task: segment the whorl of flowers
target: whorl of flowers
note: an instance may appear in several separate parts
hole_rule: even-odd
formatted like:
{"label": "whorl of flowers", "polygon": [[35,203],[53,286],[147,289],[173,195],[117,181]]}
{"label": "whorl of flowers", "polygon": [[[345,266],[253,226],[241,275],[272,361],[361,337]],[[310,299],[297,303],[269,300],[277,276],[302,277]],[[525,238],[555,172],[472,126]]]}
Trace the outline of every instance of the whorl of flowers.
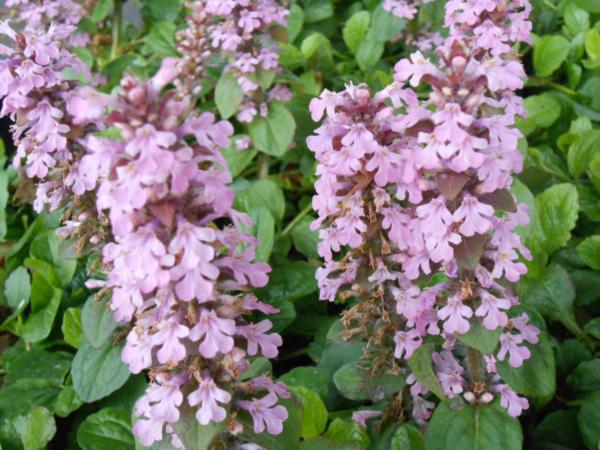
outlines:
{"label": "whorl of flowers", "polygon": [[251,288],[265,286],[270,268],[266,263],[254,263],[256,239],[240,231],[240,224],[248,225],[248,217],[232,209],[233,192],[227,185],[232,179],[220,149],[228,146],[233,129],[227,121],[216,122],[213,113],[193,113],[188,98],[179,99],[173,91],[161,92],[178,74],[175,59],[166,59],[158,73],[146,82],[126,75],[121,83],[121,90],[106,121],[107,125],[120,129],[121,140],[89,137],[88,150],[98,174],[97,208],[108,215],[113,239],[102,250],[108,280],[91,282],[91,286],[101,286],[112,291],[111,305],[116,321],[133,324],[121,356],[134,374],[150,368],[152,382],[136,406],[137,421],[133,429],[145,446],[161,440],[165,429],[177,438],[173,429],[180,416],[180,408],[192,407],[200,424],[219,423],[230,417],[228,428],[235,433],[241,430],[234,411],[247,410],[253,418],[255,432],[280,433],[288,412],[277,404],[277,397],[289,397],[286,388],[264,376],[243,382],[239,378],[249,367],[248,357],[258,355],[274,358],[282,341],[278,334],[268,332],[272,326],[270,320],[252,321],[253,311],[269,314],[278,310],[258,301],[250,292]]}
{"label": "whorl of flowers", "polygon": [[384,10],[398,17],[403,18],[410,20],[414,19],[418,12],[418,8],[421,4],[426,3],[430,3],[434,0],[384,0],[383,5]]}
{"label": "whorl of flowers", "polygon": [[[347,328],[358,321],[359,328],[346,330],[347,337],[361,332],[370,336],[367,348],[393,346],[397,360],[409,359],[429,335],[441,335],[445,340],[442,351],[433,353],[433,364],[446,397],[462,396],[467,402],[489,403],[498,392],[502,403],[514,417],[529,404],[502,382],[495,368],[496,359],[518,368],[531,354],[525,343],[537,344],[539,330],[529,324],[527,314],[509,315],[509,309],[519,301],[505,285],[517,281],[527,268],[517,259],[531,256],[514,230],[528,221],[527,207],[517,204],[510,190],[513,173],[522,170],[522,157],[516,145],[521,133],[513,128],[516,116],[524,114],[521,98],[513,92],[523,86],[525,72],[510,44],[528,38],[528,1],[485,0],[476,2],[449,1],[446,22],[451,31],[437,64],[424,58],[418,51],[396,65],[396,82],[370,100],[366,94],[325,92],[310,107],[316,121],[326,109],[329,118],[307,144],[317,154],[319,179],[313,205],[320,215],[314,225],[321,226],[319,251],[326,265],[317,272],[322,299],[333,301],[340,290],[342,298],[355,296],[360,302],[344,315]],[[487,356],[461,342],[460,337],[475,327],[496,330],[501,329],[499,351]],[[414,419],[427,420],[432,403],[425,401],[428,390],[410,375]],[[413,92],[399,87],[407,80],[413,87],[423,82],[432,87],[428,101],[419,102]],[[431,285],[431,275],[442,272],[444,281]],[[383,96],[388,96],[391,107],[385,106]]]}
{"label": "whorl of flowers", "polygon": [[80,21],[87,13],[85,3],[91,3],[71,0],[6,0],[4,6],[13,17],[12,20],[24,25],[27,29],[44,30],[53,23],[60,32],[64,31],[70,46],[80,47],[89,43],[89,36],[82,33],[72,33],[70,28],[77,25]]}
{"label": "whorl of flowers", "polygon": [[17,150],[13,163],[17,168],[23,164],[27,176],[39,182],[34,207],[40,212],[47,204],[52,210],[62,206],[65,193],[70,190],[77,195],[83,194],[85,188],[75,182],[74,171],[77,167],[74,162],[81,151],[80,137],[85,133],[83,127],[72,115],[73,109],[84,108],[77,100],[78,82],[67,80],[66,73],[90,75],[86,66],[60,43],[74,29],[69,27],[57,28],[51,25],[46,32],[28,28],[17,34],[5,21],[0,26],[0,33],[9,37],[12,41],[11,47],[0,45],[0,54],[6,57],[0,61],[0,98],[3,102],[0,116],[9,116],[15,123],[12,128],[12,134]]}
{"label": "whorl of flowers", "polygon": [[187,27],[178,34],[178,49],[182,56],[179,64],[182,75],[179,87],[182,92],[195,92],[202,89],[198,81],[216,53],[228,61],[224,71],[230,73],[238,82],[244,94],[237,117],[240,122],[251,122],[257,115],[266,116],[268,112],[267,103],[272,100],[290,100],[291,92],[283,85],[277,84],[266,93],[260,86],[260,77],[279,70],[278,51],[272,32],[274,26],[286,26],[286,16],[290,12],[275,0],[199,0],[187,4],[191,11],[187,19]]}

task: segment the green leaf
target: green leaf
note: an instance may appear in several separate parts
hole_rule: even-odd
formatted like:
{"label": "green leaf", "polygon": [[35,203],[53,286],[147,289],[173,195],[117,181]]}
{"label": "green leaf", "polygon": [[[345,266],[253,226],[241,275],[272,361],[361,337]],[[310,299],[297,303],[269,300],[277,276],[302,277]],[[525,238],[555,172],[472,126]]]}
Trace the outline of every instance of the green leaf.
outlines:
{"label": "green leaf", "polygon": [[144,53],[163,58],[170,56],[175,56],[177,53],[175,49],[175,41],[176,27],[174,23],[166,22],[154,22],[151,27],[150,30],[144,39]]}
{"label": "green leaf", "polygon": [[95,23],[102,21],[106,18],[113,8],[113,0],[99,0],[96,4],[94,9],[89,17]]}
{"label": "green leaf", "polygon": [[565,25],[570,34],[574,36],[581,32],[589,29],[590,25],[590,18],[588,12],[578,7],[574,3],[570,3],[566,5],[564,15]]}
{"label": "green leaf", "polygon": [[81,308],[69,308],[64,312],[61,328],[65,342],[75,348],[78,348],[83,334],[81,319]]}
{"label": "green leaf", "polygon": [[259,261],[268,261],[271,254],[274,243],[275,229],[275,222],[271,213],[266,207],[260,206],[249,211],[249,215],[252,220],[252,227],[251,234],[258,238],[259,244],[256,249],[256,259]]}
{"label": "green leaf", "polygon": [[576,5],[592,13],[600,13],[600,4],[598,4],[596,0],[573,0]]}
{"label": "green leaf", "polygon": [[46,338],[50,333],[57,313],[60,306],[62,295],[62,290],[52,287],[43,277],[36,273],[33,278],[31,300],[31,313],[25,322],[21,336],[27,341],[33,343],[38,342]]}
{"label": "green leaf", "polygon": [[183,5],[182,0],[144,0],[142,1],[144,13],[150,17],[154,21],[172,21],[176,19]]}
{"label": "green leaf", "polygon": [[406,424],[399,427],[395,432],[393,436],[390,450],[426,450],[425,442],[423,436],[417,427],[411,424]]}
{"label": "green leaf", "polygon": [[577,414],[576,410],[559,410],[546,415],[542,421],[535,430],[532,437],[532,442],[534,442],[534,448],[540,450],[568,450],[579,449],[584,446],[578,431]]}
{"label": "green leaf", "polygon": [[499,373],[507,384],[518,393],[534,397],[551,397],[556,389],[556,373],[554,355],[552,348],[545,333],[541,332],[539,336],[540,340],[538,344],[533,345],[529,344],[525,345],[530,349],[531,357],[523,362],[522,366],[518,368],[514,368],[509,365],[507,361],[497,361],[497,368]]}
{"label": "green leaf", "polygon": [[366,71],[375,66],[380,60],[384,51],[384,46],[383,42],[377,40],[370,35],[369,34],[365,40],[359,46],[356,53],[356,60],[360,68],[364,71]]}
{"label": "green leaf", "polygon": [[575,339],[566,339],[558,345],[556,350],[555,361],[557,372],[557,376],[560,378],[564,378],[574,370],[581,362],[591,360],[592,358],[592,354],[583,343]]}
{"label": "green leaf", "polygon": [[340,393],[345,397],[352,400],[365,400],[380,401],[401,390],[406,384],[405,377],[398,374],[384,373],[379,372],[374,376],[371,375],[369,370],[360,366],[357,362],[349,362],[337,370],[333,377],[334,384]]}
{"label": "green leaf", "polygon": [[117,58],[113,60],[107,64],[102,68],[102,72],[107,78],[107,84],[103,86],[103,90],[108,90],[113,87],[117,85],[122,77],[123,73],[138,59],[138,56],[134,54],[128,53]]}
{"label": "green leaf", "polygon": [[360,45],[365,39],[369,28],[370,20],[370,15],[368,11],[359,11],[352,15],[345,24],[343,30],[343,39],[349,49],[355,54]]}
{"label": "green leaf", "polygon": [[419,381],[441,399],[445,398],[442,388],[436,375],[433,369],[433,364],[431,356],[434,349],[434,344],[429,343],[421,345],[413,354],[412,357],[408,360],[408,364],[411,370]]}
{"label": "green leaf", "polygon": [[593,450],[597,448],[600,440],[600,391],[596,391],[585,398],[578,415],[578,420],[583,439],[588,448]]}
{"label": "green leaf", "polygon": [[600,62],[600,33],[595,28],[588,31],[586,35],[585,44],[586,52],[589,59],[591,61],[594,63]]}
{"label": "green leaf", "polygon": [[357,444],[361,448],[366,448],[370,445],[370,440],[368,435],[362,427],[352,420],[344,420],[338,417],[333,420],[329,426],[324,436],[334,441],[343,441]]}
{"label": "green leaf", "polygon": [[347,442],[341,443],[340,442],[323,437],[316,437],[306,440],[302,441],[300,445],[300,450],[361,450],[356,444]]}
{"label": "green leaf", "polygon": [[56,433],[56,425],[53,417],[47,409],[41,406],[34,406],[31,412],[27,416],[19,418],[13,421],[14,426],[20,436],[24,450],[38,450],[46,446]]}
{"label": "green leaf", "polygon": [[92,347],[98,348],[102,346],[111,335],[116,328],[117,324],[113,318],[113,314],[108,305],[109,300],[108,296],[96,301],[96,295],[91,295],[85,303],[81,313],[81,322],[86,339]]}
{"label": "green leaf", "polygon": [[254,149],[250,149],[240,150],[236,147],[235,143],[239,136],[235,136],[231,139],[232,143],[230,148],[225,149],[222,151],[223,155],[227,161],[228,167],[231,173],[232,177],[235,177],[241,173],[250,163],[254,158],[258,152]]}
{"label": "green leaf", "polygon": [[530,305],[536,308],[542,315],[561,322],[569,329],[575,332],[579,327],[575,319],[573,307],[573,302],[575,298],[575,288],[568,274],[563,267],[557,264],[551,264],[538,279],[524,278],[519,285],[519,295],[525,305]]}
{"label": "green leaf", "polygon": [[594,359],[589,361],[585,361],[579,364],[569,376],[566,383],[579,391],[600,391],[600,359]]}
{"label": "green leaf", "polygon": [[328,413],[325,405],[317,393],[303,386],[289,386],[289,388],[293,393],[297,395],[301,402],[304,411],[300,435],[303,439],[307,439],[318,436],[324,431],[327,423]]}
{"label": "green leaf", "polygon": [[327,19],[333,16],[334,12],[334,8],[332,0],[302,0],[303,5],[304,15],[306,23],[312,23]]}
{"label": "green leaf", "polygon": [[552,96],[547,94],[528,96],[524,101],[524,105],[527,111],[527,118],[518,121],[518,128],[527,136],[531,134],[538,129],[543,128],[549,128],[560,117],[561,109],[560,103]]}
{"label": "green leaf", "polygon": [[267,117],[257,117],[249,126],[249,135],[255,147],[259,150],[273,156],[282,156],[287,150],[294,136],[296,125],[293,116],[283,104],[279,102],[271,103]]}
{"label": "green leaf", "polygon": [[[4,239],[6,235],[7,230],[6,217],[6,207],[8,202],[9,196],[8,186],[9,182],[9,173],[5,170],[0,170],[0,239]],[[0,148],[5,148],[2,140],[2,144],[0,144]]]}
{"label": "green leaf", "polygon": [[381,2],[374,10],[372,16],[369,34],[374,40],[382,43],[386,42],[394,37],[399,35],[403,30],[406,24],[406,20],[400,18],[384,10]]}
{"label": "green leaf", "polygon": [[583,134],[570,146],[567,159],[570,173],[575,178],[579,178],[587,169],[594,157],[600,149],[600,130],[592,130]]}
{"label": "green leaf", "polygon": [[72,354],[60,351],[51,352],[35,347],[28,351],[24,351],[15,357],[5,361],[4,365],[6,373],[4,380],[5,387],[15,384],[19,379],[43,379],[51,381],[57,384],[62,384],[66,375],[70,368],[72,359]]}
{"label": "green leaf", "polygon": [[600,270],[600,235],[596,235],[585,238],[577,247],[577,250],[582,259],[587,265],[596,270]]}
{"label": "green leaf", "polygon": [[534,44],[533,60],[533,64],[537,75],[543,77],[547,77],[553,74],[562,64],[565,61],[570,50],[570,42],[562,36],[554,35],[546,35],[536,40]]}
{"label": "green leaf", "polygon": [[321,33],[315,32],[306,37],[302,42],[300,48],[302,53],[305,58],[309,59],[318,52],[318,50],[324,46],[330,46],[331,44],[327,38]]}
{"label": "green leaf", "polygon": [[24,308],[29,302],[31,291],[31,285],[30,276],[27,270],[24,267],[20,266],[12,272],[5,281],[4,289],[4,293],[9,306],[14,310],[18,308]]}
{"label": "green leaf", "polygon": [[126,382],[130,375],[128,367],[122,362],[120,356],[122,348],[114,346],[111,340],[106,340],[100,348],[93,348],[87,339],[82,341],[73,361],[71,374],[74,388],[82,400],[88,403],[95,401],[107,396],[118,389]]}
{"label": "green leaf", "polygon": [[588,167],[587,172],[588,176],[592,182],[597,192],[600,193],[600,153],[596,153],[592,159]]}
{"label": "green leaf", "polygon": [[320,398],[328,399],[328,387],[330,380],[329,374],[325,371],[316,367],[295,367],[280,377],[280,380],[288,385],[299,386],[305,387],[319,394]]}
{"label": "green leaf", "polygon": [[309,263],[304,261],[294,261],[282,267],[274,268],[270,275],[270,283],[265,287],[257,290],[257,295],[261,298],[272,301],[279,301],[288,300],[293,301],[317,291],[318,287],[314,278],[316,267]]}
{"label": "green leaf", "polygon": [[236,78],[230,73],[224,72],[219,79],[215,88],[215,102],[222,118],[227,119],[234,115],[238,110],[244,96],[244,94]]}
{"label": "green leaf", "polygon": [[295,248],[302,254],[308,258],[318,258],[319,256],[317,252],[317,245],[319,241],[318,232],[310,229],[310,225],[313,220],[313,217],[303,217],[292,229],[290,234]]}
{"label": "green leaf", "polygon": [[497,346],[499,341],[499,337],[504,328],[500,327],[494,330],[489,330],[482,325],[480,319],[472,320],[469,331],[463,335],[456,333],[455,337],[462,342],[471,347],[476,349],[485,354],[489,354],[493,353]]}
{"label": "green leaf", "polygon": [[588,322],[584,327],[585,332],[596,338],[600,340],[600,318],[595,318]]}
{"label": "green leaf", "polygon": [[53,381],[41,379],[20,379],[11,385],[0,390],[0,424],[4,419],[29,413],[31,408],[36,405],[50,408],[57,398],[61,390],[60,385]]}
{"label": "green leaf", "polygon": [[509,416],[496,402],[490,405],[476,407],[466,406],[461,409],[454,410],[446,403],[439,404],[435,411],[426,431],[426,450],[447,450],[451,449],[462,450],[522,450],[523,438],[521,427],[517,419]]}
{"label": "green leaf", "polygon": [[72,386],[68,385],[63,388],[54,404],[52,409],[55,414],[63,418],[68,416],[74,411],[80,408],[83,403]]}
{"label": "green leaf", "polygon": [[290,11],[287,17],[287,24],[288,40],[290,43],[294,41],[301,31],[304,21],[304,12],[300,6],[296,2],[290,6]]}
{"label": "green leaf", "polygon": [[531,234],[528,242],[529,246],[534,252],[539,249],[549,255],[567,243],[571,236],[571,231],[575,226],[578,215],[578,195],[577,190],[574,185],[567,183],[557,184],[547,189],[536,197],[536,208],[538,215],[533,221]]}
{"label": "green leaf", "polygon": [[268,179],[264,179],[253,182],[247,192],[243,193],[240,200],[243,202],[244,208],[249,214],[254,208],[264,207],[271,212],[272,216],[280,222],[283,218],[285,210],[285,199],[281,188],[274,182]]}
{"label": "green leaf", "polygon": [[77,432],[77,442],[83,450],[131,450],[135,445],[133,436],[131,430],[131,419],[130,414],[127,410],[119,408],[105,408],[94,414],[89,415],[80,425]]}
{"label": "green leaf", "polygon": [[77,259],[70,259],[61,249],[63,242],[56,234],[54,230],[49,230],[35,237],[31,244],[30,251],[31,256],[49,263],[54,268],[62,286],[66,286],[73,277],[77,263]]}

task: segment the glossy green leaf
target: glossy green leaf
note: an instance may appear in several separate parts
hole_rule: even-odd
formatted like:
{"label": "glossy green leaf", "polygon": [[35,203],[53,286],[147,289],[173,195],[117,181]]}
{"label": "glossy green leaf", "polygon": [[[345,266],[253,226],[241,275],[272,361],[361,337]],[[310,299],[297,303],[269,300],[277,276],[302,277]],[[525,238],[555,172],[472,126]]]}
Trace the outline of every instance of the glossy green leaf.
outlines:
{"label": "glossy green leaf", "polygon": [[521,427],[517,419],[509,416],[507,412],[496,403],[490,405],[475,407],[466,405],[460,409],[453,409],[446,403],[442,403],[437,406],[427,428],[426,435],[426,450],[447,450],[451,449],[470,450],[522,450],[523,438]]}
{"label": "glossy green leaf", "polygon": [[73,361],[71,374],[73,381],[73,385],[77,393],[82,400],[89,403],[100,399],[107,396],[118,389],[126,382],[130,375],[129,369],[121,360],[121,347],[114,346],[111,340],[105,341],[103,345],[98,348],[94,348],[87,339],[82,341]]}
{"label": "glossy green leaf", "polygon": [[82,450],[131,450],[135,445],[133,436],[131,430],[131,419],[130,414],[127,410],[116,408],[105,408],[96,413],[89,415],[80,425],[77,432],[77,441]]}
{"label": "glossy green leaf", "polygon": [[303,439],[307,439],[318,436],[324,431],[327,423],[328,413],[325,405],[317,393],[303,386],[289,386],[289,388],[293,393],[297,395],[301,402],[304,412],[302,422],[301,432],[300,434]]}

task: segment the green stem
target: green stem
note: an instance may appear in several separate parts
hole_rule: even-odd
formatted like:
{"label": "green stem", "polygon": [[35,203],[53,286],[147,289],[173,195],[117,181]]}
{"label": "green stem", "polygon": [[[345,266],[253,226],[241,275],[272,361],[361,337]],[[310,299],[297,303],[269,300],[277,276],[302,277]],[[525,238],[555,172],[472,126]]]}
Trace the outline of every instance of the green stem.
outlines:
{"label": "green stem", "polygon": [[112,61],[118,57],[121,34],[122,22],[122,0],[115,0],[114,5],[112,25],[112,36],[111,51],[110,53]]}
{"label": "green stem", "polygon": [[578,98],[584,97],[579,93],[567,87],[546,79],[537,77],[529,77],[529,82],[534,86],[540,86],[549,87],[557,90],[567,95]]}
{"label": "green stem", "polygon": [[473,382],[480,382],[481,378],[480,356],[478,351],[472,347],[468,347],[467,354],[469,365],[470,370]]}
{"label": "green stem", "polygon": [[264,179],[268,176],[269,172],[269,168],[270,164],[269,155],[262,153],[259,158],[258,165],[258,171],[257,178],[260,179]]}
{"label": "green stem", "polygon": [[289,223],[283,231],[282,230],[281,236],[285,236],[286,235],[297,225],[300,220],[310,212],[312,208],[312,204],[310,202],[304,209],[299,212],[297,216],[295,216],[293,220]]}

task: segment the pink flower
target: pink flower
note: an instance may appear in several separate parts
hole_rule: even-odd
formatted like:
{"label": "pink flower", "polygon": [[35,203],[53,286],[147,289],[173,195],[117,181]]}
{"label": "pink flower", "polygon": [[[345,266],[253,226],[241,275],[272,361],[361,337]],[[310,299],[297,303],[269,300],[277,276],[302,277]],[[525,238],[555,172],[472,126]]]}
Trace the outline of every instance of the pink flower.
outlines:
{"label": "pink flower", "polygon": [[506,310],[510,308],[511,304],[509,300],[502,298],[498,298],[484,290],[480,290],[481,305],[475,310],[475,315],[479,317],[483,317],[483,326],[488,329],[493,330],[497,328],[506,326],[508,322],[508,316],[502,310]]}
{"label": "pink flower", "polygon": [[262,433],[266,428],[268,433],[274,435],[280,434],[283,430],[283,423],[288,417],[288,413],[285,407],[280,405],[276,405],[277,401],[277,397],[273,394],[268,394],[261,399],[255,398],[250,401],[242,400],[238,401],[238,405],[249,412],[253,420],[254,425],[253,429],[255,433]]}
{"label": "pink flower", "polygon": [[454,212],[453,216],[454,222],[459,222],[463,221],[459,229],[462,235],[467,236],[472,236],[475,234],[484,234],[490,229],[491,225],[489,218],[494,215],[494,209],[490,205],[479,202],[477,198],[468,194],[463,197],[462,205]]}
{"label": "pink flower", "polygon": [[531,354],[528,348],[524,346],[519,346],[523,341],[523,337],[519,334],[503,333],[500,337],[501,348],[497,355],[498,360],[503,361],[508,353],[509,358],[508,361],[511,366],[517,368],[522,366],[524,360],[530,359]]}
{"label": "pink flower", "polygon": [[527,399],[523,397],[519,397],[508,385],[504,384],[499,384],[494,387],[495,391],[500,393],[501,396],[500,401],[501,406],[508,409],[508,414],[513,417],[517,417],[521,414],[523,410],[528,409],[529,403]]}
{"label": "pink flower", "polygon": [[153,342],[161,347],[157,354],[158,360],[161,364],[168,364],[177,363],[183,360],[186,355],[186,351],[185,346],[179,341],[187,337],[190,331],[187,326],[183,325],[178,322],[182,319],[175,314],[171,319],[160,324],[158,332],[153,335]]}
{"label": "pink flower", "polygon": [[406,332],[400,331],[395,333],[394,340],[396,345],[394,354],[395,358],[400,359],[404,357],[404,359],[409,359],[413,354],[416,349],[419,348],[422,343],[422,340],[418,333],[414,328]]}
{"label": "pink flower", "polygon": [[540,330],[536,327],[532,325],[529,325],[529,318],[526,313],[522,313],[522,314],[516,317],[511,318],[511,322],[512,326],[518,330],[523,338],[523,339],[532,344],[536,344],[539,342],[539,338]]}
{"label": "pink flower", "polygon": [[467,333],[470,327],[468,320],[473,314],[471,308],[463,304],[458,295],[453,296],[448,298],[446,306],[445,306],[438,311],[438,316],[441,320],[445,320],[443,327],[446,332],[451,334],[457,332],[455,333],[463,334]]}
{"label": "pink flower", "polygon": [[269,320],[263,320],[257,324],[253,324],[237,327],[237,334],[245,338],[248,342],[248,355],[256,355],[258,351],[258,347],[260,347],[262,355],[268,358],[275,358],[278,353],[278,347],[282,345],[282,338],[278,333],[266,334],[266,332],[272,328],[272,322]]}
{"label": "pink flower", "polygon": [[199,346],[200,354],[207,358],[212,358],[219,352],[226,354],[232,350],[234,345],[233,336],[236,331],[236,326],[234,320],[220,318],[214,311],[206,309],[202,309],[199,316],[197,324],[189,331],[189,339],[195,342],[203,338]]}
{"label": "pink flower", "polygon": [[370,419],[382,416],[383,413],[380,411],[362,410],[360,411],[353,412],[352,416],[352,420],[356,423],[363,428],[367,427],[366,421]]}
{"label": "pink flower", "polygon": [[199,409],[196,413],[196,418],[201,425],[207,425],[211,422],[222,422],[226,416],[226,410],[218,404],[228,404],[231,400],[231,394],[217,386],[212,378],[207,373],[203,373],[197,389],[188,395],[188,401],[191,406],[199,405]]}
{"label": "pink flower", "polygon": [[423,219],[420,228],[425,235],[442,236],[446,234],[448,228],[453,222],[453,217],[449,210],[447,209],[444,197],[440,195],[436,198],[432,199],[429,203],[417,207],[416,211],[419,218]]}
{"label": "pink flower", "polygon": [[403,59],[397,63],[394,69],[395,71],[395,79],[399,82],[410,81],[410,85],[414,87],[418,86],[423,76],[428,75],[436,77],[442,73],[427,59],[422,55],[420,51],[416,51],[410,55],[410,59]]}

